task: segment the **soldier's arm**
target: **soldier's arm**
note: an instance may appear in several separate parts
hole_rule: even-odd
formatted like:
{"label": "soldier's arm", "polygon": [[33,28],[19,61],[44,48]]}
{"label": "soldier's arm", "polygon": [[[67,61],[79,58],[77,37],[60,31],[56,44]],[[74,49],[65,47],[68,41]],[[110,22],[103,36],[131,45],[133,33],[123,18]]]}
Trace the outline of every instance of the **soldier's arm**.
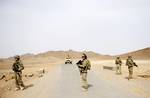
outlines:
{"label": "soldier's arm", "polygon": [[135,65],[135,63],[131,58],[130,64]]}
{"label": "soldier's arm", "polygon": [[91,68],[91,63],[88,59],[87,61],[87,69],[90,70]]}
{"label": "soldier's arm", "polygon": [[80,68],[84,68],[85,66],[85,64],[78,65]]}
{"label": "soldier's arm", "polygon": [[115,64],[117,64],[117,60],[115,60]]}
{"label": "soldier's arm", "polygon": [[122,60],[120,60],[120,64],[122,64]]}
{"label": "soldier's arm", "polygon": [[82,65],[82,61],[80,60],[75,64],[80,65]]}
{"label": "soldier's arm", "polygon": [[14,72],[15,70],[14,63],[13,62],[12,69]]}
{"label": "soldier's arm", "polygon": [[91,68],[91,63],[88,59],[88,64]]}
{"label": "soldier's arm", "polygon": [[138,67],[138,66],[134,61],[134,66]]}
{"label": "soldier's arm", "polygon": [[22,62],[20,60],[19,65],[19,70],[23,70],[24,68],[24,66]]}
{"label": "soldier's arm", "polygon": [[126,61],[126,66],[128,66],[128,58]]}
{"label": "soldier's arm", "polygon": [[84,68],[86,66],[83,65],[83,61],[80,60],[76,63],[79,68]]}

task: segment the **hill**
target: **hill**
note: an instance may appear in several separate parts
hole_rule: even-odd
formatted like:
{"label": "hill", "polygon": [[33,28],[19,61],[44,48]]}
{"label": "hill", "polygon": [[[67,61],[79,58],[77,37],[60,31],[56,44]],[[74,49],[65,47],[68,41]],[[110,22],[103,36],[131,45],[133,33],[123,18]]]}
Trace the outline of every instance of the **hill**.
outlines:
{"label": "hill", "polygon": [[146,48],[139,50],[127,53],[120,55],[119,56],[123,58],[126,58],[128,56],[132,56],[136,59],[150,59],[150,47],[149,47],[147,48]]}

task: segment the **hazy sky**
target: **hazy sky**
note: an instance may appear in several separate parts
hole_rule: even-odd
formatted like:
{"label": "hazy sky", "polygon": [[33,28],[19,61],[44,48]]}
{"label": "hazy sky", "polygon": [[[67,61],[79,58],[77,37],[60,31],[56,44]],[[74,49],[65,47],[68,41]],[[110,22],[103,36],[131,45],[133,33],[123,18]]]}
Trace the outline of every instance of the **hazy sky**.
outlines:
{"label": "hazy sky", "polygon": [[12,56],[17,54],[32,53],[36,53],[43,52],[51,50],[67,50],[71,49],[76,50],[89,50],[97,52],[103,54],[111,54],[113,55],[123,53],[130,51],[141,49],[146,47],[150,47],[150,0],[0,0],[0,57],[5,57]]}

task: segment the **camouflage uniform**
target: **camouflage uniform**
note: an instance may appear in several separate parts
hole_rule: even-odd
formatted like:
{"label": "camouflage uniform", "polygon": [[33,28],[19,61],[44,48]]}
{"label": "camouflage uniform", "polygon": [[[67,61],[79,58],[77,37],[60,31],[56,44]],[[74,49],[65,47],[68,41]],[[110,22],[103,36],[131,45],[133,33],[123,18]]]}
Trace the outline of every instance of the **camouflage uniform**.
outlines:
{"label": "camouflage uniform", "polygon": [[127,60],[126,61],[126,65],[128,66],[129,74],[129,79],[131,79],[133,74],[133,67],[136,66],[137,68],[137,66],[133,60],[132,61],[132,57],[129,56]]}
{"label": "camouflage uniform", "polygon": [[84,59],[83,61],[82,59],[82,64],[80,65],[78,65],[80,73],[83,86],[83,87],[87,88],[88,87],[87,78],[87,71],[90,70],[91,66],[90,61],[88,59]]}
{"label": "camouflage uniform", "polygon": [[[21,61],[19,59],[17,60],[13,63],[12,70],[14,71],[15,79],[16,88],[18,89],[23,88],[25,88],[25,86],[22,80],[22,71],[24,68],[24,67]],[[19,57],[18,56],[18,58],[19,58]],[[15,57],[15,59],[16,59],[16,58]]]}
{"label": "camouflage uniform", "polygon": [[121,69],[122,62],[120,58],[118,56],[115,62],[116,66],[116,73],[119,74],[117,73],[122,74]]}

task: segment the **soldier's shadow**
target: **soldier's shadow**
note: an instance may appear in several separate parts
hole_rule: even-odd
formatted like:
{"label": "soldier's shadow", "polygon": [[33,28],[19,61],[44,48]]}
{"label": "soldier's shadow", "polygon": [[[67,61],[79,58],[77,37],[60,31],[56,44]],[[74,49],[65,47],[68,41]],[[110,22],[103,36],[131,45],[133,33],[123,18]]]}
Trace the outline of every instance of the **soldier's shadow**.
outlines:
{"label": "soldier's shadow", "polygon": [[130,77],[126,77],[124,78],[128,80],[137,79],[135,77],[129,78]]}
{"label": "soldier's shadow", "polygon": [[129,80],[129,77],[123,77],[128,80]]}
{"label": "soldier's shadow", "polygon": [[88,84],[88,88],[90,88],[94,86],[92,84]]}
{"label": "soldier's shadow", "polygon": [[33,84],[28,84],[30,85],[26,85],[25,89],[27,89],[34,86]]}

